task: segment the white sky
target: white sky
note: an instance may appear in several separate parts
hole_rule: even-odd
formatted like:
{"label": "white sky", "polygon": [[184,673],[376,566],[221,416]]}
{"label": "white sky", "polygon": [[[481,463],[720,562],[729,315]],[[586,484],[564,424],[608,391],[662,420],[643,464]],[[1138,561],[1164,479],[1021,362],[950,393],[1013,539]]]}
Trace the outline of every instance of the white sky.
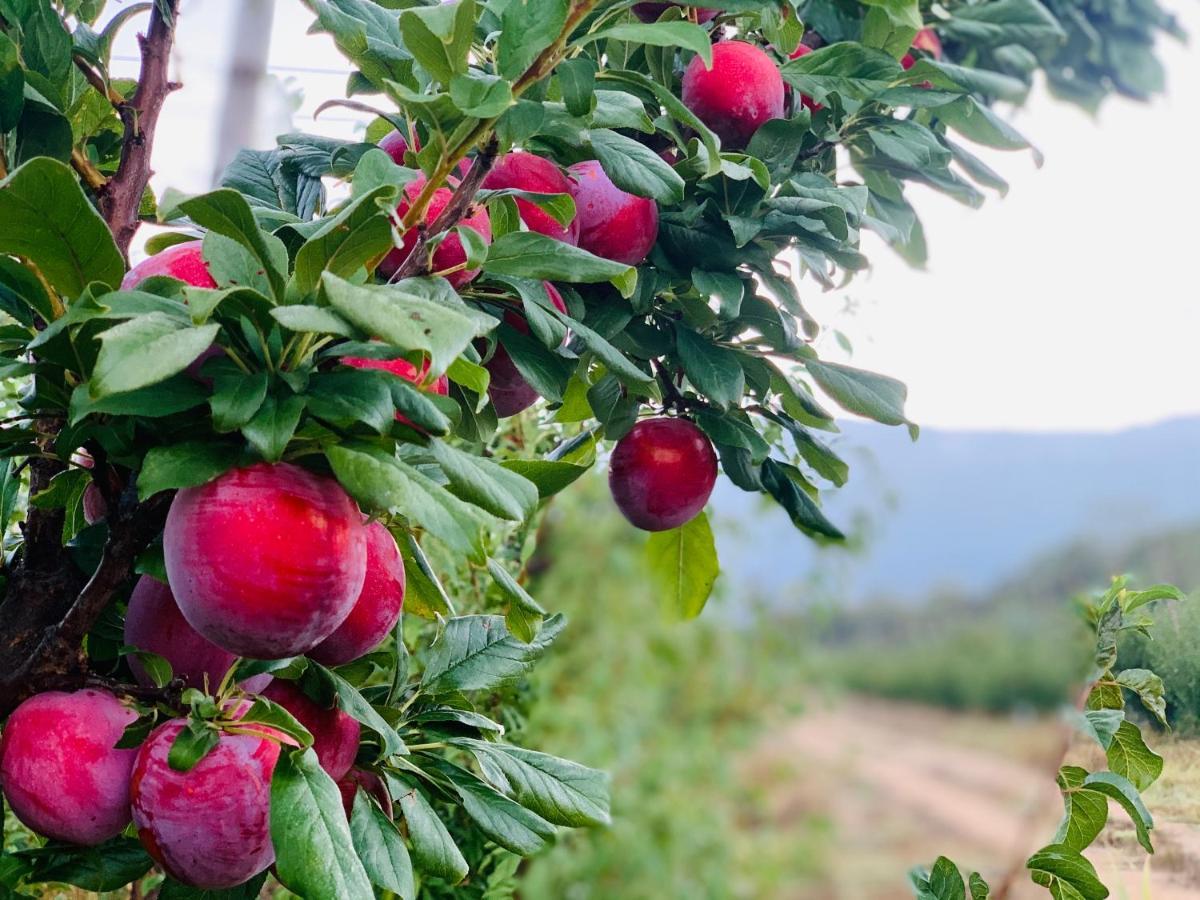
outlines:
{"label": "white sky", "polygon": [[[909,384],[911,418],[929,427],[1036,430],[1110,430],[1200,411],[1200,296],[1195,265],[1200,258],[1200,179],[1196,174],[1200,100],[1200,51],[1168,40],[1161,47],[1169,78],[1168,96],[1148,105],[1110,99],[1096,120],[1039,92],[1019,115],[1017,125],[1047,156],[1039,171],[1028,153],[981,153],[1012,185],[1007,199],[992,198],[977,212],[923,190],[917,204],[926,226],[931,258],[928,270],[915,273],[870,235],[865,248],[875,266],[846,291],[823,295],[810,285],[806,303],[819,320],[839,326],[854,342],[853,363],[900,377]],[[237,5],[226,0],[185,0],[180,45],[175,61],[186,87],[168,101],[159,126],[155,186],[197,191],[207,188],[228,34]],[[269,65],[283,86],[266,99],[256,144],[270,147],[273,134],[288,127],[287,90],[304,94],[294,128],[352,138],[361,115],[333,108],[314,124],[310,113],[320,101],[343,96],[346,66],[326,36],[305,36],[311,17],[297,1],[277,0]],[[1200,5],[1172,0],[1188,31],[1200,41]],[[135,51],[131,26],[117,47],[118,67],[129,73]],[[848,297],[858,307],[853,316],[840,314]],[[822,352],[836,359],[842,353],[830,340]]]}

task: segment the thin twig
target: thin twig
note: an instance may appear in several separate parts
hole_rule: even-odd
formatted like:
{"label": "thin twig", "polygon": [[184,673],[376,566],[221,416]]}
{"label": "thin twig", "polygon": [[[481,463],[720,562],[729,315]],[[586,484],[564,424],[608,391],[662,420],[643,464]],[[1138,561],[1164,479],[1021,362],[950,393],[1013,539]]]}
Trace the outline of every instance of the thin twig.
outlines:
{"label": "thin twig", "polygon": [[428,272],[429,261],[426,249],[429,237],[446,231],[458,224],[467,213],[483,180],[491,169],[498,152],[498,143],[494,136],[475,158],[471,168],[455,190],[451,199],[433,222],[427,226],[419,226],[418,238],[409,254],[390,280],[394,281]]}
{"label": "thin twig", "polygon": [[100,194],[100,209],[121,252],[126,255],[139,223],[138,211],[151,174],[150,161],[154,132],[163,103],[168,94],[180,86],[168,80],[168,69],[179,0],[164,0],[169,14],[165,19],[157,2],[152,10],[147,34],[138,36],[142,60],[138,86],[129,101],[120,103],[117,108],[125,127],[121,158],[118,169]]}

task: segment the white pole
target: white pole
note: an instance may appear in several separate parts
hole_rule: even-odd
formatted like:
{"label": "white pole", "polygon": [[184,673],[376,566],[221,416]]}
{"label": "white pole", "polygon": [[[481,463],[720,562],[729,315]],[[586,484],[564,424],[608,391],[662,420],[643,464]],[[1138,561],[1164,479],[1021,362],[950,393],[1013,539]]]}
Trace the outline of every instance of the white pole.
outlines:
{"label": "white pole", "polygon": [[233,17],[229,65],[225,79],[226,89],[219,116],[212,181],[215,186],[224,169],[240,149],[250,145],[255,137],[262,83],[266,77],[275,0],[237,0],[239,8]]}

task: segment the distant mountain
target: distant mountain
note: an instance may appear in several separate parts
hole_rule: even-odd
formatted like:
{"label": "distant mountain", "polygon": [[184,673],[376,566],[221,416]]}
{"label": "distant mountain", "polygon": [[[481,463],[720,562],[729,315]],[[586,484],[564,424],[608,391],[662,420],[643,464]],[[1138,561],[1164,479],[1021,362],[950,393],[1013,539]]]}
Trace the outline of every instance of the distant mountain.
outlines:
{"label": "distant mountain", "polygon": [[[888,597],[900,602],[921,600],[944,588],[979,596],[1015,576],[1039,557],[1070,544],[1083,544],[1094,565],[1112,552],[1114,569],[1120,569],[1121,550],[1141,536],[1200,521],[1200,418],[1187,418],[1111,434],[924,431],[914,444],[903,430],[851,421],[830,442],[852,465],[849,485],[829,493],[825,511],[851,535],[850,549],[817,547],[793,530],[781,510],[720,480],[714,501],[726,592],[788,607],[809,598],[848,601]],[[1146,577],[1167,578],[1151,571]]]}

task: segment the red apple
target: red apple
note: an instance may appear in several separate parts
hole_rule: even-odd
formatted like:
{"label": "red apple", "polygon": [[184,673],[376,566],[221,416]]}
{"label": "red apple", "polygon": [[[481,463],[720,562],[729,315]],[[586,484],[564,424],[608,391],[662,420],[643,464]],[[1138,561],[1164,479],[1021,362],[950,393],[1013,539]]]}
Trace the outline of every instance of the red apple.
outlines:
{"label": "red apple", "polygon": [[617,506],[632,524],[646,531],[662,531],[678,527],[696,516],[704,507],[712,491],[717,474],[717,459],[710,441],[700,429],[688,420],[674,418],[657,418],[639,421],[617,444],[610,459],[609,476],[610,488]]}
{"label": "red apple", "polygon": [[92,847],[118,835],[130,821],[130,777],[137,749],[115,749],[126,727],[137,719],[137,713],[107,692],[88,689],[71,693],[49,692],[38,694],[20,704],[9,718],[0,737],[0,782],[16,818],[40,835]]}
{"label": "red apple", "polygon": [[386,135],[378,142],[377,146],[388,154],[397,165],[405,165],[405,155],[410,147],[407,136],[398,130],[393,130]]}
{"label": "red apple", "polygon": [[282,658],[304,653],[328,637],[347,616],[362,589],[366,568],[366,540],[360,510],[336,481],[288,463],[258,464],[228,472],[204,485],[178,491],[169,512],[164,533],[164,554],[170,587],[186,621],[204,637],[233,654],[264,659]]}
{"label": "red apple", "polygon": [[[656,22],[671,6],[684,6],[680,3],[652,2],[635,3],[632,9],[635,16],[643,22],[650,23]],[[700,25],[709,22],[719,14],[719,10],[710,8],[696,8],[696,20]]]}
{"label": "red apple", "polygon": [[[482,187],[488,189],[502,189],[506,188],[553,194],[571,194],[571,183],[559,167],[549,160],[530,153],[514,152],[506,155],[496,162],[482,183]],[[577,217],[565,228],[533,202],[519,198],[515,201],[521,219],[529,230],[553,238],[577,245],[579,233],[579,221]]]}
{"label": "red apple", "polygon": [[394,627],[402,611],[405,587],[405,572],[403,559],[395,540],[382,523],[373,521],[366,529],[367,554],[366,575],[363,588],[351,612],[332,634],[308,653],[310,657],[327,666],[337,666],[357,659],[377,646]]}
{"label": "red apple", "polygon": [[270,833],[270,784],[283,736],[259,724],[253,727],[266,735],[222,732],[215,747],[187,772],[178,772],[168,765],[168,754],[175,737],[187,722],[177,719],[166,723],[154,731],[138,753],[131,782],[132,814],[143,847],[172,878],[194,887],[210,890],[231,888],[250,879],[273,863],[275,855]]}
{"label": "red apple", "polygon": [[392,818],[393,812],[392,800],[386,786],[380,777],[373,772],[356,767],[351,769],[347,775],[337,782],[347,819],[351,817],[356,793],[360,787],[377,800],[388,818]]}
{"label": "red apple", "polygon": [[[203,690],[215,692],[228,670],[236,662],[237,657],[201,636],[184,618],[169,587],[149,575],[140,578],[130,597],[124,625],[124,642],[128,645],[159,655],[171,664],[174,676],[182,678],[188,686]],[[129,655],[128,663],[138,683],[149,686],[152,681],[140,660],[134,655]],[[272,675],[264,674],[255,676],[242,683],[242,689],[256,693],[270,683]]]}
{"label": "red apple", "polygon": [[783,117],[784,111],[784,84],[778,68],[769,55],[755,45],[733,40],[714,44],[712,67],[708,69],[700,56],[694,57],[685,70],[682,82],[682,99],[684,104],[718,135],[727,147],[744,148],[759,127],[770,119]]}
{"label": "red apple", "polygon": [[[435,273],[460,266],[466,262],[466,253],[458,234],[450,233],[437,247],[432,256],[432,268]],[[418,229],[414,227],[404,233],[401,246],[388,253],[378,268],[378,274],[386,279],[391,278],[405,261],[417,242]],[[475,230],[487,243],[491,242],[491,225],[486,210],[481,206],[469,207],[465,217],[457,224]],[[426,183],[424,175],[404,186],[404,197],[397,207],[395,218],[397,222],[407,213],[412,203],[420,194]],[[435,192],[424,217],[425,223],[432,223],[449,203],[454,193],[449,187],[441,187]],[[478,276],[478,269],[460,269],[445,275],[453,287],[460,288]]]}
{"label": "red apple", "polygon": [[629,194],[616,187],[608,177],[598,161],[593,160],[573,164],[568,170],[574,181],[572,192],[576,205],[576,219],[579,223],[579,246],[595,255],[629,265],[639,265],[650,252],[657,238],[658,228],[658,208],[654,200]]}
{"label": "red apple", "polygon": [[[821,104],[816,102],[808,95],[804,94],[800,94],[800,101],[802,106],[814,112],[823,108]],[[789,59],[796,59],[801,58],[814,51],[812,48],[802,43],[789,55]]]}
{"label": "red apple", "polygon": [[292,682],[278,679],[262,692],[263,696],[288,710],[314,737],[313,749],[322,767],[336,781],[345,776],[353,764],[357,751],[362,728],[357,721],[339,709],[322,707],[306,695]]}
{"label": "red apple", "polygon": [[[923,28],[917,32],[911,45],[913,49],[923,51],[938,61],[942,58],[943,51],[941,42],[935,31],[930,28]],[[902,67],[906,70],[910,69],[915,64],[916,60],[912,53],[906,53],[901,60]]]}
{"label": "red apple", "polygon": [[[491,358],[485,365],[490,374],[488,393],[498,416],[502,418],[514,415],[532,406],[540,396],[521,374],[503,344],[498,343]],[[505,313],[505,322],[525,334],[529,334],[529,326],[524,316],[514,311]],[[561,312],[567,313],[566,305],[557,289],[549,282],[543,282],[552,305]]]}
{"label": "red apple", "polygon": [[153,276],[165,276],[173,278],[195,287],[212,288],[217,287],[202,256],[202,241],[196,240],[173,245],[148,258],[129,270],[123,279],[121,285],[121,290],[132,290],[142,281]]}

